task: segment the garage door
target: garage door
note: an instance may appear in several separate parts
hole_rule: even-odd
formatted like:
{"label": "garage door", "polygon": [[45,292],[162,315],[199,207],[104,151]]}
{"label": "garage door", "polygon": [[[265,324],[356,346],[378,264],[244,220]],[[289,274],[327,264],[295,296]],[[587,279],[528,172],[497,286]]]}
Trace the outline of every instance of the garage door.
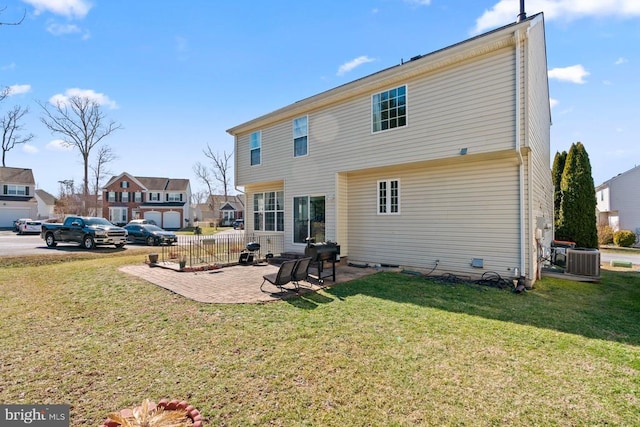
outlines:
{"label": "garage door", "polygon": [[155,211],[151,211],[149,212],[145,212],[144,215],[144,219],[154,221],[156,225],[161,226],[162,226],[162,214],[159,212]]}
{"label": "garage door", "polygon": [[2,208],[0,211],[0,228],[12,228],[14,221],[20,218],[30,218],[31,213],[31,209],[19,208]]}
{"label": "garage door", "polygon": [[169,212],[164,212],[163,219],[163,228],[168,229],[180,229],[180,212],[171,211]]}

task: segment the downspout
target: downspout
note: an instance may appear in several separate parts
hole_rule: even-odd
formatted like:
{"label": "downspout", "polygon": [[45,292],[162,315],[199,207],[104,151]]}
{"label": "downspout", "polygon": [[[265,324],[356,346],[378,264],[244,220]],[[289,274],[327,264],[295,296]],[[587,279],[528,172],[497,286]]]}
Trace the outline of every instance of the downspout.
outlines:
{"label": "downspout", "polygon": [[515,145],[514,147],[518,161],[519,169],[519,202],[520,224],[519,247],[520,261],[520,276],[528,276],[524,268],[526,264],[525,247],[525,216],[524,211],[525,207],[524,200],[524,164],[520,147],[521,131],[521,116],[522,118],[521,103],[522,92],[521,89],[521,63],[522,59],[521,44],[521,32],[518,28],[514,34],[516,45],[515,60],[516,64],[515,81],[515,98],[516,102],[515,109]]}

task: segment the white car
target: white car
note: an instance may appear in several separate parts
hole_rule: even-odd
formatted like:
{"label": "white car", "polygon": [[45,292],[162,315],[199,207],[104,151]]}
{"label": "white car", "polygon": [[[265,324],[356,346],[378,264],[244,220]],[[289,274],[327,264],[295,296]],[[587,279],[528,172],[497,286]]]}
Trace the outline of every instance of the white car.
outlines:
{"label": "white car", "polygon": [[40,221],[29,220],[20,224],[19,227],[18,234],[40,234],[42,227],[42,222]]}
{"label": "white car", "polygon": [[30,218],[21,218],[14,221],[14,231],[16,232],[20,232],[20,229],[21,225],[28,221],[34,221]]}

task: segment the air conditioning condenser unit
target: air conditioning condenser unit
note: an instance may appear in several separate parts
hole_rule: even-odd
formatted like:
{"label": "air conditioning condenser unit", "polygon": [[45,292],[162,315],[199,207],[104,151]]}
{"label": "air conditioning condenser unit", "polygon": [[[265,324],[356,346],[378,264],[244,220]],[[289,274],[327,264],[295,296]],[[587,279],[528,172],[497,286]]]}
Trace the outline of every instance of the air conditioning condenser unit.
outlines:
{"label": "air conditioning condenser unit", "polygon": [[585,249],[577,248],[579,249],[566,248],[566,262],[565,273],[569,274],[592,277],[600,277],[600,252],[595,249]]}

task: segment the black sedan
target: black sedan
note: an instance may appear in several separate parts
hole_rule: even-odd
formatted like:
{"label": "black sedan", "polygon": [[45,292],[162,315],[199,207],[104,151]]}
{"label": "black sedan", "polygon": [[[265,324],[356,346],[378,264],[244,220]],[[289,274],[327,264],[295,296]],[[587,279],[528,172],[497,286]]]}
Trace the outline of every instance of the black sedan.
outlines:
{"label": "black sedan", "polygon": [[155,225],[149,224],[128,224],[124,227],[128,232],[127,241],[133,243],[143,243],[149,245],[149,246],[160,245],[164,243],[171,245],[177,242],[177,236],[174,232],[167,231]]}

